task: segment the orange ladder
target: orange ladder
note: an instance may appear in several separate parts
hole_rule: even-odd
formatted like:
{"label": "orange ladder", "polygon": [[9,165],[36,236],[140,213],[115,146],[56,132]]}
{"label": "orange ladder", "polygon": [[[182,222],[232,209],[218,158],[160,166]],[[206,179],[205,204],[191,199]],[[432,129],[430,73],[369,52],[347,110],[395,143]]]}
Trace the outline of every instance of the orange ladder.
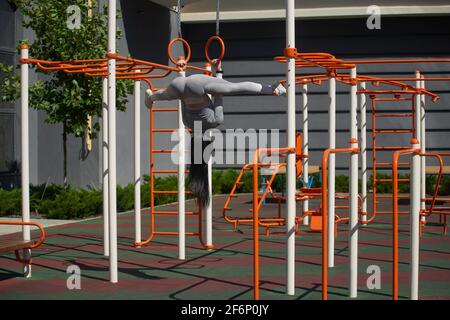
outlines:
{"label": "orange ladder", "polygon": [[[178,129],[155,128],[155,113],[177,113],[179,108],[160,108],[154,107],[150,109],[150,166],[149,170],[150,176],[150,233],[147,239],[139,243],[135,243],[135,246],[141,246],[147,244],[152,241],[153,237],[158,235],[165,236],[175,236],[179,235],[179,231],[157,231],[155,221],[157,216],[175,216],[179,214],[178,210],[173,211],[169,210],[156,210],[155,201],[155,195],[177,195],[179,190],[156,190],[155,183],[156,175],[161,174],[178,174],[178,170],[159,169],[155,168],[155,154],[163,154],[170,155],[178,150],[164,149],[155,149],[155,134],[172,134],[178,131]],[[198,228],[197,232],[186,232],[185,236],[198,236],[201,244],[205,247],[202,238],[202,208],[199,206],[197,211],[185,211],[186,217],[194,216],[198,218]],[[189,190],[184,192],[188,195],[190,194]]]}
{"label": "orange ladder", "polygon": [[[386,91],[382,91],[372,90],[369,95],[371,99],[372,113],[372,184],[373,191],[372,208],[372,215],[367,222],[372,222],[378,214],[392,214],[392,211],[379,211],[377,206],[380,199],[392,199],[393,195],[379,195],[377,192],[377,185],[381,183],[392,183],[393,178],[377,178],[378,171],[388,171],[392,170],[392,162],[378,162],[377,157],[379,152],[387,152],[391,154],[398,150],[410,149],[409,140],[404,146],[394,145],[387,145],[379,146],[377,139],[377,135],[389,135],[411,134],[411,138],[415,138],[415,115],[414,100],[415,94],[402,95],[397,93],[392,97],[380,97],[377,95],[386,95]],[[395,129],[379,128],[376,120],[381,118],[399,119],[401,120],[410,119],[411,123],[410,128],[402,129]],[[383,108],[388,107],[394,109],[387,112],[383,112],[376,106],[383,102],[389,102],[389,106],[383,105]],[[411,103],[405,107],[411,108],[411,111],[405,112],[404,108],[406,103]],[[409,178],[401,178],[398,182],[409,182]],[[410,163],[399,163],[400,167],[407,167]],[[403,195],[399,198],[408,199],[410,195]],[[393,102],[404,104],[402,105],[393,106]],[[405,215],[408,212],[398,212]],[[400,106],[400,110],[395,110]]]}

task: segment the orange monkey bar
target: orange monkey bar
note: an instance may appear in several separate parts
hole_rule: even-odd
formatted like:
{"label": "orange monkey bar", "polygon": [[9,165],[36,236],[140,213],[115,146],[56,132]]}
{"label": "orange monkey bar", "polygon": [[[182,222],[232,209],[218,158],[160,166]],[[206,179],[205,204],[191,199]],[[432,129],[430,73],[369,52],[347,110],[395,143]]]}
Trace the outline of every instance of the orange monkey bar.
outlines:
{"label": "orange monkey bar", "polygon": [[[211,75],[211,71],[206,69],[190,65],[188,65],[191,55],[191,49],[188,43],[183,38],[175,38],[169,43],[168,50],[168,55],[169,59],[176,67],[169,66],[143,60],[125,57],[115,54],[107,53],[105,58],[62,61],[50,61],[39,59],[21,59],[20,62],[33,64],[43,71],[62,71],[69,74],[82,74],[93,77],[106,77],[108,74],[108,59],[114,59],[118,61],[116,68],[116,76],[118,80],[141,80],[146,82],[151,90],[155,90],[150,80],[162,78],[169,76],[173,72],[178,72],[189,69],[203,72],[204,74]],[[186,58],[180,57],[176,61],[172,55],[172,47],[176,42],[180,42],[186,47],[187,53]],[[214,39],[210,39],[208,44],[205,48],[205,53]],[[221,51],[224,55],[224,46]],[[224,41],[220,39],[221,43]]]}
{"label": "orange monkey bar", "polygon": [[[397,60],[393,59],[367,60],[345,60],[336,58],[335,56],[327,53],[314,52],[310,53],[300,53],[294,48],[285,48],[285,56],[278,56],[274,58],[276,62],[286,63],[288,58],[296,58],[296,68],[302,68],[317,67],[326,69],[328,74],[322,74],[296,77],[296,84],[305,84],[309,83],[320,84],[331,76],[335,76],[338,81],[352,85],[354,81],[359,82],[371,81],[375,85],[381,83],[393,85],[399,87],[416,91],[417,93],[429,95],[434,101],[438,100],[438,96],[424,89],[414,87],[398,81],[417,81],[416,78],[401,77],[393,78],[387,78],[358,75],[356,79],[351,78],[350,75],[338,74],[336,70],[343,69],[351,69],[355,67],[359,64],[403,63],[450,63],[450,59],[446,58],[434,59],[401,59]],[[424,78],[425,81],[450,81],[450,78],[439,77],[431,78]],[[282,83],[286,83],[285,79]]]}
{"label": "orange monkey bar", "polygon": [[283,56],[279,56],[275,57],[275,61],[283,63],[286,63],[288,58],[295,58],[296,60],[295,64],[297,68],[315,67],[319,67],[324,68],[329,70],[344,69],[350,69],[355,67],[355,65],[347,62],[332,55],[327,53],[318,53],[314,52],[310,53],[300,53],[294,48],[286,48]]}

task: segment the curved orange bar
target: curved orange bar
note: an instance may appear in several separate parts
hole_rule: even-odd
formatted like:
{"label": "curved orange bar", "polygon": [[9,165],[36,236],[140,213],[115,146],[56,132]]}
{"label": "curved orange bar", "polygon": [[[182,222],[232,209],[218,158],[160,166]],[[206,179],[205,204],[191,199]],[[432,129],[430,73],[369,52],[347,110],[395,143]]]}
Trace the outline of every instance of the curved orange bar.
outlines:
{"label": "curved orange bar", "polygon": [[34,226],[38,228],[39,228],[41,234],[39,240],[35,241],[32,245],[29,246],[29,249],[34,249],[40,246],[45,240],[46,234],[44,228],[40,224],[33,222],[16,222],[0,221],[0,225],[10,225],[29,226]]}
{"label": "curved orange bar", "polygon": [[421,153],[420,149],[412,149],[402,150],[396,151],[393,156],[393,165],[392,169],[393,183],[393,281],[393,289],[392,296],[393,300],[398,300],[398,290],[399,286],[398,281],[398,275],[399,271],[398,266],[398,224],[398,214],[399,210],[398,205],[398,197],[399,199],[398,190],[398,184],[399,180],[398,175],[398,171],[399,157],[402,155],[415,153],[425,157],[435,157],[438,159],[440,167],[439,174],[434,193],[432,199],[432,203],[429,210],[427,209],[430,213],[435,204],[438,199],[438,194],[439,184],[441,179],[443,166],[443,162],[442,157],[450,157],[450,153],[442,152],[444,153],[437,153],[433,152],[429,153]]}

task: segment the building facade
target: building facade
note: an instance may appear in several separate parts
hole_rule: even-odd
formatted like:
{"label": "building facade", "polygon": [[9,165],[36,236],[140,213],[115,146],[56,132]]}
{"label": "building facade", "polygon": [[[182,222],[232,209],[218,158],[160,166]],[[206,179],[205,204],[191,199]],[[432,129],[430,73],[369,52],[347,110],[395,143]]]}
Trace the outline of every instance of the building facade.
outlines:
{"label": "building facade", "polygon": [[[439,2],[417,1],[409,14],[404,3],[404,15],[398,7],[395,12],[381,17],[381,29],[367,28],[368,15],[351,7],[345,9],[344,5],[353,1],[341,1],[343,6],[331,8],[319,14],[310,7],[299,11],[297,26],[297,48],[304,52],[329,52],[340,58],[389,58],[450,57],[450,15],[444,11],[439,14]],[[284,78],[285,66],[273,61],[274,57],[282,54],[285,43],[285,24],[277,9],[262,5],[259,14],[248,8],[237,11],[223,11],[224,20],[220,27],[220,34],[226,43],[226,55],[224,61],[224,78],[230,81],[252,81],[271,83]],[[124,32],[124,38],[119,42],[120,54],[142,59],[167,64],[166,44],[179,33],[177,14],[167,6],[171,1],[123,0],[118,2],[121,8],[120,26]],[[280,145],[285,144],[286,117],[286,99],[282,97],[241,95],[225,98],[225,121],[220,130],[239,128],[245,130],[280,129]],[[62,130],[60,126],[45,124],[45,114],[32,110],[30,114],[30,175],[32,183],[62,183]],[[2,104],[0,108],[0,172],[3,188],[14,182],[14,161],[20,162],[20,109],[18,104]],[[450,151],[450,87],[448,82],[427,83],[427,88],[442,97],[437,103],[427,101],[426,142],[428,150]],[[182,35],[191,44],[194,63],[202,65],[204,61],[203,47],[207,39],[217,31],[210,3],[203,1],[187,1],[182,18]],[[322,151],[328,146],[328,83],[309,87],[310,141],[311,164],[319,164]],[[81,140],[71,137],[69,141],[69,183],[80,187],[97,186],[101,183],[101,147],[95,140],[93,150],[85,160],[80,160]],[[18,59],[15,47],[20,39],[34,37],[30,31],[22,29],[20,14],[5,0],[0,0],[0,63],[17,63]],[[133,182],[133,117],[132,98],[127,111],[117,113],[117,171],[119,185]],[[369,75],[413,77],[416,69],[427,75],[450,77],[450,64],[361,66],[358,71]],[[349,137],[349,87],[337,84],[337,147],[347,146]],[[149,170],[149,127],[148,112],[141,96],[142,123],[141,165],[143,175]],[[158,127],[176,127],[176,119],[169,115],[161,115],[156,119]],[[297,130],[302,130],[301,89],[297,89]],[[156,157],[161,169],[174,169],[173,165],[164,154]],[[410,137],[398,135],[395,139],[379,143],[408,145]],[[407,122],[387,120],[379,126],[406,128]],[[345,157],[337,157],[337,167],[344,175],[349,167]],[[171,146],[170,136],[157,139],[158,146],[166,148]],[[168,84],[169,78],[157,83],[158,88]],[[351,12],[331,17],[330,12]],[[173,101],[160,106],[175,106]],[[251,11],[248,20],[244,19],[245,13]],[[37,75],[31,74],[31,81],[37,80]],[[237,163],[225,167],[240,167]],[[369,136],[369,160],[371,145]],[[230,1],[230,6],[238,2]]]}

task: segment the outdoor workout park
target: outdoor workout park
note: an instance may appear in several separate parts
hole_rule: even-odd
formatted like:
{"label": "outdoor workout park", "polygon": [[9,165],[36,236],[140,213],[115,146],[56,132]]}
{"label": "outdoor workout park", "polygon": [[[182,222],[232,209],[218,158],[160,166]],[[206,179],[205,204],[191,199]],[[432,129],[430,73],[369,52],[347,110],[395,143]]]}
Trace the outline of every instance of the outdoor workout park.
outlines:
{"label": "outdoor workout park", "polygon": [[[204,40],[204,64],[190,63],[194,48],[182,37],[173,38],[167,46],[168,65],[122,55],[117,52],[117,0],[108,0],[108,46],[106,56],[80,60],[54,61],[31,56],[27,43],[20,45],[20,89],[21,221],[2,219],[0,227],[21,227],[21,232],[0,235],[0,299],[263,299],[340,299],[389,300],[450,299],[450,249],[446,219],[450,212],[450,197],[441,184],[450,173],[450,151],[427,151],[427,111],[433,109],[440,96],[428,87],[438,82],[448,91],[450,78],[418,70],[415,66],[450,66],[450,57],[371,59],[344,59],[330,52],[303,52],[301,43],[296,42],[296,9],[294,0],[285,1],[285,45],[273,59],[273,64],[285,65],[286,74],[273,86],[286,90],[277,98],[285,104],[286,141],[281,140],[278,147],[265,147],[252,150],[249,161],[240,167],[228,194],[213,194],[214,155],[210,155],[204,164],[209,202],[197,202],[189,187],[190,135],[194,130],[186,126],[184,98],[172,100],[172,107],[163,106],[151,97],[168,89],[156,87],[157,81],[168,77],[189,79],[192,74],[227,80],[219,66],[227,60],[227,39],[219,33],[220,12],[218,3],[216,16],[217,32]],[[102,83],[101,141],[102,145],[102,216],[46,228],[31,219],[30,190],[29,89],[31,68],[50,74],[61,73],[99,79]],[[134,163],[134,209],[126,212],[117,212],[117,154],[116,83],[124,80],[132,81],[134,108],[134,154],[127,155],[129,163]],[[310,151],[309,113],[315,106],[314,88],[328,87],[328,148],[322,151]],[[147,173],[149,177],[149,207],[142,207],[141,138],[145,134],[150,138]],[[369,65],[373,68],[399,66],[411,67],[408,74],[398,77],[384,77],[358,71]],[[345,193],[336,189],[337,158],[347,159],[348,167]],[[155,182],[160,176],[177,176],[177,190],[163,190]],[[337,85],[344,86],[346,101],[342,102],[350,116],[343,119],[337,109]],[[68,290],[71,265],[80,271],[81,290]],[[349,133],[346,144],[338,145],[336,124],[344,121]],[[154,204],[159,195],[176,195],[176,202],[163,205]],[[159,145],[162,135],[177,137],[170,149]],[[161,168],[163,155],[169,161],[176,157],[176,170]],[[172,119],[173,127],[158,127],[160,115]],[[141,118],[149,121],[151,131],[140,130]],[[320,153],[321,163],[310,163],[312,152]],[[251,193],[239,193],[240,186],[250,182]],[[404,144],[393,144],[393,136],[403,138]],[[148,113],[143,115],[140,108],[145,102]],[[206,92],[212,101],[217,99],[212,92]],[[145,93],[146,101],[141,101],[141,93]],[[387,118],[390,126],[383,126]]]}

